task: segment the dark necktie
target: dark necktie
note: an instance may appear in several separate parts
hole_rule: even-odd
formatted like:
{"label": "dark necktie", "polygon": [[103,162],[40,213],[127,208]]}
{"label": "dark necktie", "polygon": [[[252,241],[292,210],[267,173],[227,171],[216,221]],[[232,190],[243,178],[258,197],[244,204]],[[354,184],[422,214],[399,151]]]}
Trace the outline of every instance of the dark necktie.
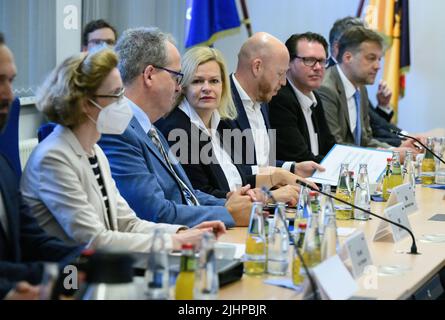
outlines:
{"label": "dark necktie", "polygon": [[199,202],[197,198],[196,198],[194,194],[187,186],[177,174],[161,142],[156,129],[151,128],[148,133],[149,136],[159,151],[168,167],[171,172],[177,181],[180,187],[186,201],[189,206],[199,206]]}

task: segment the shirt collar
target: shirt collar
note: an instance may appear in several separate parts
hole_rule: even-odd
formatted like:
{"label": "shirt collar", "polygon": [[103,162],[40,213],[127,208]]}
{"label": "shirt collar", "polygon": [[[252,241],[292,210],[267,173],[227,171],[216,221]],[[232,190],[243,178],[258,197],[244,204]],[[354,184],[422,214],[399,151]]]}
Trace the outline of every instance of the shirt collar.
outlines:
{"label": "shirt collar", "polygon": [[148,133],[149,131],[152,127],[153,126],[147,114],[137,105],[132,101],[130,99],[126,98],[133,112],[133,114],[136,119],[141,126],[145,133]]}
{"label": "shirt collar", "polygon": [[246,92],[242,87],[238,81],[235,76],[235,74],[232,74],[232,79],[239,94],[244,106],[252,110],[254,110],[261,107],[259,103],[255,103],[249,96]]}
{"label": "shirt collar", "polygon": [[307,111],[311,110],[312,105],[313,107],[317,106],[317,101],[312,91],[310,92],[309,96],[306,95],[301,92],[293,83],[288,77],[287,79],[297,97],[298,101],[299,101],[302,108]]}
{"label": "shirt collar", "polygon": [[[185,98],[178,107],[188,116],[191,122],[201,130],[209,135],[210,135],[209,131],[196,111],[189,103]],[[211,124],[211,132],[214,133],[217,129],[221,119],[218,111],[216,110],[215,110],[212,115],[211,121],[210,126]]]}
{"label": "shirt collar", "polygon": [[339,64],[336,65],[336,66],[345,89],[346,98],[349,99],[354,96],[354,95],[357,90],[357,89],[352,83],[346,76],[343,72]]}

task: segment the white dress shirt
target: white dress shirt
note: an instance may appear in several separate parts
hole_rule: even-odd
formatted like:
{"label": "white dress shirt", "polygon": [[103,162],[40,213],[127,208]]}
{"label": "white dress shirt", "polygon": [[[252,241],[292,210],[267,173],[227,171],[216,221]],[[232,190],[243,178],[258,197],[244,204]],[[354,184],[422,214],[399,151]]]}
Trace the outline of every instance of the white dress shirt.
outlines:
{"label": "white dress shirt", "polygon": [[317,107],[317,101],[312,91],[310,92],[309,96],[302,93],[292,82],[288,77],[288,82],[290,83],[293,90],[296,95],[299,102],[304,115],[308,130],[310,141],[310,145],[311,151],[315,156],[319,155],[318,136],[315,131],[311,116],[312,116],[312,111],[311,107]]}
{"label": "white dress shirt", "polygon": [[252,166],[252,174],[258,174],[258,167],[269,166],[270,142],[267,129],[261,110],[261,105],[257,102],[253,102],[246,92],[241,86],[234,75],[231,76],[233,80],[236,88],[239,94],[247,115],[249,123],[251,128],[254,141],[256,154],[257,166]]}
{"label": "white dress shirt", "polygon": [[356,104],[355,100],[354,95],[357,90],[355,87],[343,72],[339,65],[336,65],[337,68],[339,72],[345,91],[347,102],[348,108],[349,118],[351,133],[354,134],[357,123],[357,113]]}
{"label": "white dress shirt", "polygon": [[213,152],[224,173],[230,189],[230,191],[234,191],[238,188],[242,186],[242,179],[238,170],[227,153],[221,145],[217,129],[221,119],[218,111],[216,109],[212,115],[210,125],[210,131],[205,125],[200,117],[195,110],[190,105],[185,98],[179,107],[190,119],[190,121],[202,131],[210,137]]}

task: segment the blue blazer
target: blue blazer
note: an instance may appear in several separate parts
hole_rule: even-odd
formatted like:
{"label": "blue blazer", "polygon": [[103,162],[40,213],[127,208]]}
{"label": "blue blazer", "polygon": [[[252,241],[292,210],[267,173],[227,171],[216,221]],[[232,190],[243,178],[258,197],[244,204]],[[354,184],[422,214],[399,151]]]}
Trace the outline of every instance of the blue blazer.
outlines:
{"label": "blue blazer", "polygon": [[17,184],[17,178],[13,169],[4,157],[0,153],[0,191],[5,208],[8,221],[9,241],[7,242],[8,252],[7,259],[0,261],[0,276],[4,277],[4,281],[0,281],[0,298],[10,290],[14,282],[23,281],[27,281],[33,284],[37,284],[41,281],[42,271],[42,264],[37,261],[59,262],[62,265],[69,263],[80,254],[83,247],[77,246],[67,246],[60,240],[54,237],[50,237],[39,226],[36,220],[29,213],[28,207],[24,203]]}
{"label": "blue blazer", "polygon": [[[202,222],[212,220],[220,220],[225,223],[226,227],[234,227],[235,223],[231,215],[224,206],[225,200],[216,198],[212,196],[194,189],[182,167],[172,156],[175,170],[179,176],[195,194],[201,206],[192,207],[187,205],[184,198],[179,185],[165,163],[161,154],[141,126],[134,116],[128,127],[122,135],[103,135],[99,143],[109,160],[113,177],[121,194],[140,218],[150,221],[185,225],[192,227]],[[165,150],[169,150],[169,146],[160,132],[158,133]]]}
{"label": "blue blazer", "polygon": [[[218,129],[224,137],[223,131],[229,129],[238,129],[242,131],[249,129],[251,129],[249,121],[243,103],[233,80],[231,76],[230,78],[232,95],[234,103],[237,109],[238,117],[233,120],[222,120]],[[246,139],[241,140],[242,147],[240,148],[242,154],[237,156],[241,156],[243,167],[242,167],[246,175],[252,175],[251,165],[252,166],[257,164],[254,139],[250,130],[247,132]],[[261,106],[261,110],[267,130],[271,129],[269,118],[269,107],[267,103],[263,103]],[[235,161],[234,156],[236,156],[235,150],[233,148],[236,144],[239,148],[240,141],[234,141],[232,140],[230,144],[226,144],[232,146],[231,154],[234,161]],[[281,160],[276,160],[276,166],[281,167],[285,162]],[[247,163],[253,153],[254,163]],[[275,148],[275,144],[271,144],[271,148]],[[226,141],[225,144],[229,142]]]}

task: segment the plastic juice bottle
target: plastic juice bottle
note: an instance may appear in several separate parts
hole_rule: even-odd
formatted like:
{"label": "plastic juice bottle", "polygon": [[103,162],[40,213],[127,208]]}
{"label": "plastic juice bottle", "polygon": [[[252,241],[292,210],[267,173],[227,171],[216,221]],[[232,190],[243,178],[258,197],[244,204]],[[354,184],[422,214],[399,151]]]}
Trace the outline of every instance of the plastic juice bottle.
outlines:
{"label": "plastic juice bottle", "polygon": [[180,265],[180,271],[176,281],[175,296],[176,300],[193,300],[194,285],[195,279],[195,275],[197,260],[194,253],[193,245],[189,244],[184,244],[182,247],[182,253]]}
{"label": "plastic juice bottle", "polygon": [[388,192],[389,186],[389,181],[391,173],[391,164],[392,160],[391,158],[387,158],[387,165],[384,177],[383,176],[382,192],[382,196],[385,202],[386,201],[390,198],[389,197],[390,193]]}

